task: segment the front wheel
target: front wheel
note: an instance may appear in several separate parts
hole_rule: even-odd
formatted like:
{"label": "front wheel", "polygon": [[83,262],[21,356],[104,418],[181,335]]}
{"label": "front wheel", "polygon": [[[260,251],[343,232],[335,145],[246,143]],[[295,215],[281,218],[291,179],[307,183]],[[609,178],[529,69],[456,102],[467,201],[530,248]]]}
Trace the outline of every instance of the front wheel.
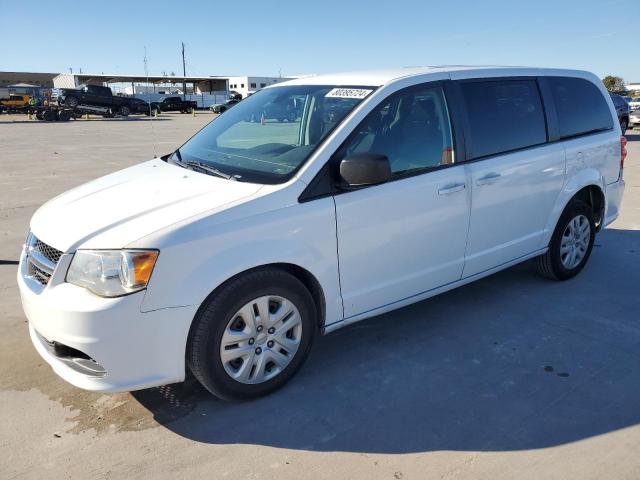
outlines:
{"label": "front wheel", "polygon": [[65,100],[65,105],[70,108],[73,109],[77,107],[79,103],[79,100],[75,97],[67,97]]}
{"label": "front wheel", "polygon": [[120,107],[119,114],[124,117],[127,117],[131,112],[130,108],[128,106],[124,105]]}
{"label": "front wheel", "polygon": [[298,370],[308,355],[315,335],[317,323],[313,299],[304,285],[295,277],[286,272],[278,270],[264,270],[250,273],[229,282],[215,294],[198,314],[191,329],[187,347],[187,362],[194,375],[207,390],[223,400],[246,400],[268,394],[285,384]]}
{"label": "front wheel", "polygon": [[536,258],[537,269],[543,276],[556,280],[567,280],[577,275],[585,265],[592,251],[596,228],[592,209],[584,202],[572,201],[565,209],[560,218],[551,239],[548,251],[544,254]]}

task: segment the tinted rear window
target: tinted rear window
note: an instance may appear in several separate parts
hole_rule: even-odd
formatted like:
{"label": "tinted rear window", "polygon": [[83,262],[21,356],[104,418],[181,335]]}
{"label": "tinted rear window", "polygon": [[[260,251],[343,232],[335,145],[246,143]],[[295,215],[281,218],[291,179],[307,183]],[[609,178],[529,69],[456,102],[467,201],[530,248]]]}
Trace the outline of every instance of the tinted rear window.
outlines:
{"label": "tinted rear window", "polygon": [[613,128],[613,120],[607,103],[600,90],[592,83],[584,79],[559,77],[549,77],[548,80],[555,103],[559,124],[560,136],[564,138]]}
{"label": "tinted rear window", "polygon": [[537,145],[546,142],[546,123],[542,104],[536,82],[532,80],[506,80],[504,81],[494,81],[462,83],[461,86],[469,118],[471,134],[471,153],[473,158],[488,156]]}

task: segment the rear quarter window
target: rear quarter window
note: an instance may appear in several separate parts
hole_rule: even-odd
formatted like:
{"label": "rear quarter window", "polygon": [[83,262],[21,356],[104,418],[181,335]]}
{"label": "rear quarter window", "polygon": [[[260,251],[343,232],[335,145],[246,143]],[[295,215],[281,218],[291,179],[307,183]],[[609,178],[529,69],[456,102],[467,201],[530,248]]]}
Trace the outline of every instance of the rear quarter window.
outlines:
{"label": "rear quarter window", "polygon": [[557,113],[560,137],[565,138],[612,129],[613,125],[613,119],[607,103],[599,88],[589,81],[581,78],[559,77],[547,77],[551,90]]}
{"label": "rear quarter window", "polygon": [[477,81],[461,83],[461,88],[469,120],[471,157],[478,158],[503,153],[545,143],[547,139],[546,124],[541,98],[535,80],[498,80],[496,81]]}

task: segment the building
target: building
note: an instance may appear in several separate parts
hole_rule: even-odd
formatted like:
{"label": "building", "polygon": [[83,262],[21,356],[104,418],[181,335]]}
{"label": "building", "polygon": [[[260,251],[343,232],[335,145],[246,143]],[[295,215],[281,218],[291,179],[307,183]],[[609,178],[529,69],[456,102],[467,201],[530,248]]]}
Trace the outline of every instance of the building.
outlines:
{"label": "building", "polygon": [[31,72],[0,72],[0,87],[7,87],[18,84],[26,84],[30,86],[44,88],[53,88],[53,79],[59,74],[55,73]]}
{"label": "building", "polygon": [[0,72],[0,98],[9,96],[11,94],[29,94],[37,97],[41,97],[53,87],[53,78],[58,74],[54,73],[32,72]]}
{"label": "building", "polygon": [[228,77],[228,87],[230,91],[234,91],[242,95],[245,99],[248,95],[268,86],[281,82],[293,79],[288,77],[266,77],[244,76],[234,76],[232,77]]}

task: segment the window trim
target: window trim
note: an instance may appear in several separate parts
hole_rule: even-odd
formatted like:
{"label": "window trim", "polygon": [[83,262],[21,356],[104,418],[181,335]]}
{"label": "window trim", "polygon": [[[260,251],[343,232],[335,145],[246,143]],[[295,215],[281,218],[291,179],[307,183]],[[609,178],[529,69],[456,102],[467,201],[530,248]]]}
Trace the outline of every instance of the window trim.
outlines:
{"label": "window trim", "polygon": [[[460,166],[463,162],[460,158],[464,158],[464,142],[461,130],[454,125],[454,111],[459,112],[459,99],[455,97],[454,92],[450,91],[448,85],[452,84],[452,80],[438,80],[411,85],[391,93],[378,102],[352,130],[341,144],[335,150],[310,183],[303,191],[298,198],[299,204],[314,200],[380,186],[394,182],[448,168]],[[392,176],[388,181],[382,184],[364,186],[354,190],[347,190],[339,188],[339,179],[337,173],[339,162],[337,155],[346,143],[352,140],[360,126],[368,120],[370,114],[394,96],[404,94],[411,91],[438,87],[442,89],[448,111],[452,144],[454,152],[454,162],[450,164],[439,165],[434,167],[426,167],[403,172]],[[451,93],[452,99],[448,98]],[[462,153],[461,157],[458,152]]]}
{"label": "window trim", "polygon": [[[536,76],[504,76],[500,77],[480,77],[456,80],[453,81],[453,88],[457,89],[457,94],[459,98],[459,106],[461,110],[461,126],[464,134],[466,150],[464,159],[459,160],[466,163],[490,159],[496,157],[531,149],[541,147],[551,142],[550,138],[552,129],[550,125],[557,126],[557,118],[553,124],[553,119],[550,118],[549,112],[542,89],[539,82],[540,77]],[[545,141],[535,144],[480,156],[473,156],[473,150],[470,119],[466,104],[462,90],[461,85],[471,83],[509,82],[510,81],[533,81],[536,86],[542,108],[543,117],[545,125]]]}

